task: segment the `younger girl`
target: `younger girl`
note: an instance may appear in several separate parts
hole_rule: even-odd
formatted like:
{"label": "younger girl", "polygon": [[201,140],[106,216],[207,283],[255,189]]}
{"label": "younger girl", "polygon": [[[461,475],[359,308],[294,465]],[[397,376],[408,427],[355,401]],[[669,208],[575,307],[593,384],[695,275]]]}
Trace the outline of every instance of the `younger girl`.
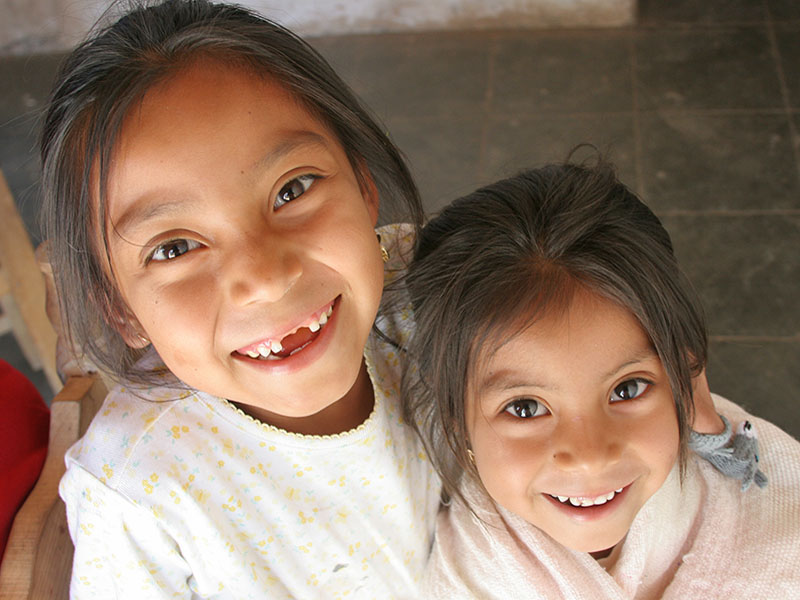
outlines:
{"label": "younger girl", "polygon": [[75,546],[72,598],[414,598],[430,546],[441,487],[413,431],[402,423],[398,401],[399,366],[389,339],[402,342],[408,325],[403,314],[379,310],[386,269],[391,279],[414,228],[374,230],[380,206],[403,205],[405,218],[420,222],[417,191],[397,150],[321,57],[293,34],[242,9],[195,0],[171,0],[160,5],[134,10],[75,50],[63,65],[45,118],[42,145],[45,198],[44,216],[64,317],[73,341],[97,364],[121,378],[85,436],[69,453],[61,489]]}
{"label": "younger girl", "polygon": [[734,462],[759,433],[762,473],[756,468],[741,471],[742,482],[727,478],[687,449],[693,380],[705,365],[707,339],[701,310],[693,293],[678,271],[669,236],[653,213],[616,179],[610,167],[546,166],[497,183],[454,202],[424,229],[407,279],[418,328],[411,344],[418,371],[410,373],[408,421],[417,421],[454,502],[440,516],[424,594],[425,598],[786,598],[798,595],[800,549],[800,444],[776,427],[715,396],[716,408],[741,428],[735,450],[722,448],[714,457],[718,464]]}

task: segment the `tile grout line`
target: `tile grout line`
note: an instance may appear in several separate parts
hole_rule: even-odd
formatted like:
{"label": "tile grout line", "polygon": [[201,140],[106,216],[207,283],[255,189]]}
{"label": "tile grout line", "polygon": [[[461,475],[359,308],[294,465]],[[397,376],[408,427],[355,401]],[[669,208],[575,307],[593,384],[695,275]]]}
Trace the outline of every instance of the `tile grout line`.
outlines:
{"label": "tile grout line", "polygon": [[491,36],[487,58],[487,78],[486,89],[483,108],[483,120],[480,135],[480,143],[478,161],[478,176],[481,181],[485,180],[487,175],[487,160],[489,130],[490,126],[489,124],[492,108],[494,84],[494,69],[498,47],[496,36]]}
{"label": "tile grout line", "polygon": [[665,20],[661,22],[651,22],[638,24],[637,28],[641,30],[658,31],[690,32],[696,30],[719,31],[731,31],[740,28],[747,28],[764,25],[764,19],[755,18],[747,19],[715,22],[713,21],[698,21],[694,20],[686,21],[675,21]]}
{"label": "tile grout line", "polygon": [[766,29],[772,55],[774,60],[780,87],[783,104],[784,113],[788,122],[791,146],[798,175],[800,178],[800,136],[798,136],[798,129],[794,121],[784,69],[781,55],[778,47],[774,21],[767,0],[762,0],[764,7],[766,18]]}
{"label": "tile grout line", "polygon": [[638,82],[637,71],[638,67],[637,52],[637,29],[634,29],[632,35],[628,38],[629,42],[629,57],[631,88],[631,97],[632,123],[634,142],[634,171],[636,179],[636,189],[640,198],[646,198],[646,189],[642,163],[643,157],[641,127],[638,92]]}
{"label": "tile grout line", "polygon": [[778,108],[761,107],[743,108],[676,108],[662,107],[651,109],[643,109],[642,112],[656,112],[668,115],[692,115],[715,116],[767,115],[785,115],[787,111],[787,107],[783,106]]}
{"label": "tile grout line", "polygon": [[[636,111],[629,110],[571,111],[539,110],[535,116],[531,116],[530,112],[514,111],[505,112],[502,116],[509,119],[537,119],[567,117],[587,117],[592,118],[613,116],[614,117],[621,117],[638,113],[638,115],[657,114],[676,116],[753,116],[786,116],[787,108],[714,108],[710,109],[702,108],[643,108],[639,106]],[[421,118],[444,120],[452,119],[457,120],[462,118],[458,115],[425,115],[421,117],[416,115],[400,114],[392,118],[397,121],[415,121]],[[498,115],[491,115],[491,107],[486,108],[486,98],[484,104],[484,110],[488,110],[491,117],[502,118]],[[800,114],[800,109],[790,109],[789,114]]]}
{"label": "tile grout line", "polygon": [[739,334],[727,335],[724,334],[720,335],[708,335],[709,342],[751,343],[795,343],[800,343],[800,334],[789,336],[750,335],[737,335]]}
{"label": "tile grout line", "polygon": [[748,217],[761,216],[784,217],[800,217],[800,209],[781,209],[776,209],[671,209],[661,211],[656,211],[660,217],[676,217],[693,216],[716,217]]}

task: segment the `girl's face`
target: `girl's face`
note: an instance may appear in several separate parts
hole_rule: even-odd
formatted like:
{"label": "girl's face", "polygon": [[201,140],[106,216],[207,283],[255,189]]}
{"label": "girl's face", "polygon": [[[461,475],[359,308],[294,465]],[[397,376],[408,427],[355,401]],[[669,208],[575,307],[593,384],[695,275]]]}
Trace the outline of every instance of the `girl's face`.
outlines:
{"label": "girl's face", "polygon": [[[248,413],[290,430],[294,419],[325,415],[323,430],[347,428],[354,424],[345,422],[373,398],[362,365],[363,350],[376,314],[382,290],[383,268],[374,228],[378,209],[377,191],[371,181],[362,186],[336,137],[278,84],[235,67],[204,59],[150,90],[124,122],[109,178],[106,221],[114,277],[129,310],[130,329],[149,339],[173,373],[193,387],[249,406]],[[330,411],[320,413],[340,400],[334,420]],[[302,427],[315,431],[314,417]],[[135,346],[138,338],[128,334],[126,341]]]}
{"label": "girl's face", "polygon": [[566,312],[553,311],[504,344],[478,372],[468,388],[467,423],[478,472],[487,491],[500,504],[573,550],[601,553],[617,544],[626,534],[636,514],[665,481],[679,454],[679,438],[676,411],[667,376],[657,355],[637,320],[625,309],[590,292],[578,291]]}

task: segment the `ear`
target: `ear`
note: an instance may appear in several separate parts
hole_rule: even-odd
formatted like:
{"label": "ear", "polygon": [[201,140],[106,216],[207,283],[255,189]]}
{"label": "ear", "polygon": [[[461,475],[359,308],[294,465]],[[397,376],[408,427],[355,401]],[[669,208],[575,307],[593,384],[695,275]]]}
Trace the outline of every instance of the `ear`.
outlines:
{"label": "ear", "polygon": [[365,162],[361,159],[359,162],[359,178],[358,176],[360,190],[370,216],[374,228],[377,224],[379,213],[379,193],[371,174]]}

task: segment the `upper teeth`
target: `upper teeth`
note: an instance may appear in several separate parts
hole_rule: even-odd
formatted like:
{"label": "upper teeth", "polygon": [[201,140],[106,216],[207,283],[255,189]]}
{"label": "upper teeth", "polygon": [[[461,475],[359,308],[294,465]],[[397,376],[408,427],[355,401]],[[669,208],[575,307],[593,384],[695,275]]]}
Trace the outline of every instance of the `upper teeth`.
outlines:
{"label": "upper teeth", "polygon": [[613,499],[616,494],[621,492],[623,488],[620,488],[616,490],[596,497],[585,497],[581,496],[577,497],[554,495],[551,494],[551,497],[556,498],[561,502],[566,504],[568,502],[574,506],[586,507],[596,505],[601,505]]}
{"label": "upper teeth", "polygon": [[[277,354],[283,349],[280,340],[265,340],[257,345],[254,349],[246,350],[245,354],[252,358],[269,358],[271,354]],[[333,308],[332,304],[327,310],[321,313],[319,317],[313,317],[307,322],[284,335],[285,337],[294,333],[303,327],[307,327],[310,331],[315,332],[319,331],[321,327],[326,324],[332,313]]]}

